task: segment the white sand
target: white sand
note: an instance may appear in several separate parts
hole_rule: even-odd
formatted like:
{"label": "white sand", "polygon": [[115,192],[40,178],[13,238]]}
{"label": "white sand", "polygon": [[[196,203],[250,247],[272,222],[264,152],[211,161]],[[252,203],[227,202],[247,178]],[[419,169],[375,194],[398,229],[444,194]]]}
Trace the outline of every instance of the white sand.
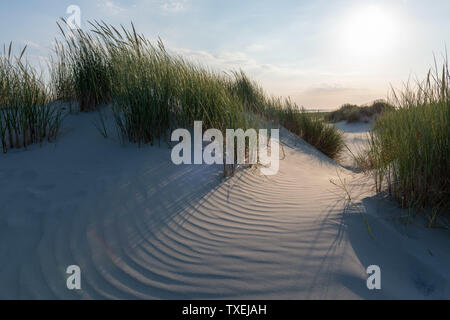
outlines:
{"label": "white sand", "polygon": [[346,123],[346,121],[341,121],[333,125],[344,132],[344,141],[349,149],[345,148],[341,156],[339,163],[343,165],[346,169],[355,169],[355,164],[353,159],[353,155],[357,156],[359,152],[363,151],[367,143],[368,138],[368,132],[372,127],[373,123],[372,121],[367,123],[362,122]]}
{"label": "white sand", "polygon": [[[279,174],[269,177],[261,176],[257,169],[240,170],[235,176],[224,181],[220,167],[203,165],[174,166],[170,161],[170,151],[166,146],[138,148],[132,145],[121,146],[115,138],[104,139],[92,124],[95,114],[78,114],[66,118],[63,133],[56,144],[34,145],[28,151],[20,150],[0,155],[0,298],[170,298],[256,298],[291,299],[314,298],[341,299],[450,298],[450,256],[448,231],[425,229],[420,218],[407,228],[396,218],[407,213],[396,208],[395,204],[374,196],[363,177],[356,175],[330,160],[300,139],[282,131],[281,136],[284,147]],[[82,291],[69,291],[66,287],[66,267],[73,264],[80,265],[82,274]],[[367,290],[365,269],[373,263],[381,267],[382,291]],[[330,178],[336,181],[337,172],[346,180],[358,209],[348,209],[342,190],[330,183]],[[359,211],[365,213],[376,239],[371,239]]]}

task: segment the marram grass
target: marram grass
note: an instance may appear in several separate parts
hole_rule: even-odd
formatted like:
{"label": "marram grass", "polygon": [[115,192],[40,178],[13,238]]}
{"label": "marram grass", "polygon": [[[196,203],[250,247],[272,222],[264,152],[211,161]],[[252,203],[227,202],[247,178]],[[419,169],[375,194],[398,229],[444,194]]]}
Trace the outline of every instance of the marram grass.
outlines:
{"label": "marram grass", "polygon": [[293,133],[299,136],[331,158],[335,159],[338,158],[344,147],[343,134],[333,126],[325,123],[323,118],[307,112],[304,109],[299,107],[289,99],[285,99],[273,97],[268,97],[260,87],[255,83],[249,80],[247,76],[242,72],[234,73],[235,80],[231,84],[232,91],[236,93],[244,103],[247,109],[269,121],[273,121],[284,127]]}
{"label": "marram grass", "polygon": [[325,116],[326,120],[332,122],[346,121],[349,123],[360,121],[362,119],[366,119],[366,120],[370,117],[377,117],[384,112],[391,111],[395,109],[393,105],[383,100],[375,100],[371,105],[363,106],[359,106],[351,104],[346,104],[342,105],[339,109],[329,113]]}
{"label": "marram grass", "polygon": [[75,96],[82,110],[95,109],[98,104],[109,102],[113,109],[115,121],[122,139],[139,144],[167,141],[171,130],[181,127],[192,127],[194,120],[202,120],[205,128],[216,128],[223,131],[228,128],[258,128],[261,122],[256,120],[256,116],[287,127],[330,157],[336,158],[343,148],[342,135],[338,130],[320,120],[309,117],[289,100],[267,96],[264,91],[241,71],[227,74],[211,70],[187,60],[181,56],[167,52],[160,40],[155,46],[143,36],[137,33],[133,25],[131,31],[123,27],[119,29],[104,23],[91,23],[92,31],[79,30],[67,35],[61,28],[65,41],[59,44],[56,51],[58,56],[53,72],[56,90],[68,99]]}
{"label": "marram grass", "polygon": [[449,84],[450,76],[447,61],[440,69],[436,68],[429,72],[427,79],[421,83],[417,83],[414,87],[407,85],[403,92],[393,92],[393,100],[397,108],[393,111],[386,112],[377,119],[369,139],[370,147],[368,152],[378,192],[385,189],[398,200],[402,207],[411,207],[418,208],[433,207],[433,221],[437,212],[449,212],[450,196],[450,98]]}
{"label": "marram grass", "polygon": [[62,111],[51,103],[52,97],[50,91],[37,73],[24,59],[25,46],[19,57],[14,57],[12,53],[12,46],[11,42],[8,48],[4,47],[3,54],[0,58],[0,138],[2,151],[6,153],[8,149],[24,147],[36,142],[42,143],[45,138],[50,140],[55,138],[59,131],[62,119]]}

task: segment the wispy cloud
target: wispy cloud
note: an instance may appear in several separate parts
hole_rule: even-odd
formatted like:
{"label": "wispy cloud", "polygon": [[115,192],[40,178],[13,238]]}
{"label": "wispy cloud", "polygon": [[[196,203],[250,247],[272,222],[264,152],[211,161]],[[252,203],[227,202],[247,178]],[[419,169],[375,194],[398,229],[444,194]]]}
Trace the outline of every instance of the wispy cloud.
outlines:
{"label": "wispy cloud", "polygon": [[203,65],[208,66],[221,70],[237,69],[239,68],[254,67],[258,65],[256,61],[247,56],[245,53],[236,51],[237,52],[223,52],[215,55],[203,50],[194,50],[183,48],[177,48],[173,50],[174,52],[188,58],[191,61],[195,63],[199,63]]}
{"label": "wispy cloud", "polygon": [[49,49],[47,48],[43,45],[33,41],[28,40],[24,40],[26,41],[21,42],[29,48],[33,48],[39,50],[45,50]]}
{"label": "wispy cloud", "polygon": [[113,15],[117,15],[123,12],[124,10],[124,8],[123,8],[113,1],[111,0],[99,0],[97,4],[98,7],[105,10],[110,14]]}
{"label": "wispy cloud", "polygon": [[326,95],[329,94],[338,94],[359,91],[363,89],[347,86],[345,86],[341,84],[332,84],[322,83],[320,85],[306,89],[303,93],[308,94]]}
{"label": "wispy cloud", "polygon": [[168,13],[172,13],[181,12],[185,10],[187,5],[187,1],[185,0],[164,0],[166,1],[161,1],[160,8],[163,9],[164,12]]}
{"label": "wispy cloud", "polygon": [[299,75],[305,75],[305,72],[293,67],[285,66],[281,66],[260,62],[246,53],[241,51],[225,51],[214,54],[204,50],[195,50],[184,48],[177,48],[170,50],[183,56],[196,63],[215,68],[219,70],[224,71],[243,69],[244,71],[248,71],[255,75],[263,73],[272,73],[272,75],[292,75],[290,76]]}

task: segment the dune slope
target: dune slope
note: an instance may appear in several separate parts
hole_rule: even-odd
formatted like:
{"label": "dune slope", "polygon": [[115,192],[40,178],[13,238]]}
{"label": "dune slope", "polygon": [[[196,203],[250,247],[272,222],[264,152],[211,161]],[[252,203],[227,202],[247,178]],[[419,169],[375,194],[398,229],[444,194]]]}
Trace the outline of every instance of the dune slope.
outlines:
{"label": "dune slope", "polygon": [[[77,114],[66,119],[63,133],[57,143],[31,146],[28,151],[16,150],[0,156],[0,298],[78,299],[141,298],[183,299],[188,298],[251,298],[285,299],[314,298],[337,299],[418,298],[450,298],[449,277],[450,259],[448,231],[424,229],[422,225],[411,225],[406,228],[394,218],[402,212],[389,202],[374,196],[362,177],[354,174],[332,161],[300,139],[284,131],[280,132],[283,145],[279,173],[274,176],[262,176],[257,168],[239,170],[235,176],[224,180],[219,166],[195,165],[173,165],[170,160],[170,150],[167,146],[138,148],[129,144],[122,147],[111,130],[109,139],[102,138],[93,124],[96,114]],[[379,265],[382,273],[382,290],[368,290],[366,286],[366,268],[373,264]],[[66,267],[74,264],[81,267],[81,290],[68,290],[66,286]],[[354,198],[354,205],[348,205],[342,190],[329,181],[339,182],[338,176],[344,179]],[[367,217],[375,238],[371,238],[360,213]]]}

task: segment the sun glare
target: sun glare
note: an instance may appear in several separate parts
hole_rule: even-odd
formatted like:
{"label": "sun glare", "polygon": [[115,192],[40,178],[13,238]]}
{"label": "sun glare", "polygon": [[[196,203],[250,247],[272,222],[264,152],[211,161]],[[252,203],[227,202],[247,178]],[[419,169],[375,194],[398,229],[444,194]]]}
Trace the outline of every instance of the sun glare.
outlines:
{"label": "sun glare", "polygon": [[370,6],[356,10],[347,16],[343,24],[342,37],[342,43],[348,54],[361,57],[374,56],[379,56],[387,51],[394,43],[396,30],[394,20],[390,14],[381,8],[376,6]]}

